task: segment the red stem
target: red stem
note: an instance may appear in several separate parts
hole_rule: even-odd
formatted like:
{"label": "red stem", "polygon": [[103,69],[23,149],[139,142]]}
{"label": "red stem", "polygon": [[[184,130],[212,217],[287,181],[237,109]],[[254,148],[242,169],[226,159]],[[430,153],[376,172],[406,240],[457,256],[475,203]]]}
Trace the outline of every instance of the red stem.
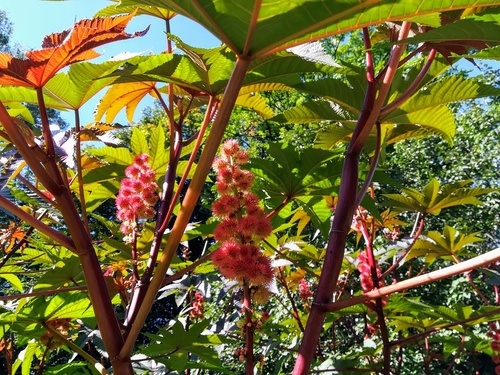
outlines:
{"label": "red stem", "polygon": [[280,276],[280,281],[281,283],[285,289],[287,296],[291,303],[292,309],[292,314],[298,325],[301,332],[304,332],[304,328],[299,315],[298,310],[296,306],[293,298],[288,287],[284,273],[282,268],[279,268]]}
{"label": "red stem", "polygon": [[[300,347],[298,356],[293,371],[293,375],[307,375],[313,360],[316,346],[322,330],[325,312],[320,306],[330,302],[340,273],[346,241],[355,208],[356,193],[358,189],[358,171],[360,154],[372,127],[376,122],[393,80],[404,49],[406,45],[400,44],[392,48],[387,70],[383,77],[382,84],[379,90],[375,81],[369,81],[362,110],[348,148],[343,167],[337,207],[336,207],[325,258],[317,290]],[[410,23],[404,21],[399,36],[399,40],[406,38],[410,30]]]}
{"label": "red stem", "polygon": [[425,220],[425,215],[423,215],[420,221],[420,224],[417,231],[414,236],[412,242],[404,252],[383,274],[381,278],[383,279],[394,270],[399,266],[399,264],[406,256],[415,244],[418,239],[420,236],[422,231],[423,231]]}
{"label": "red stem", "polygon": [[380,118],[385,116],[399,107],[403,104],[412,96],[427,74],[433,62],[436,55],[436,50],[432,49],[430,52],[426,63],[415,79],[405,91],[400,96],[390,103],[381,109],[380,114]]}
{"label": "red stem", "polygon": [[42,164],[45,160],[47,156],[44,152],[35,145],[33,147],[37,148],[41,153],[40,158],[38,157],[37,153],[33,151],[31,146],[27,142],[8,113],[2,102],[0,100],[0,121],[8,135],[11,142],[17,149],[35,175],[44,186],[47,189],[53,194],[60,191],[61,187],[53,178],[44,167]]}
{"label": "red stem", "polygon": [[246,351],[245,355],[246,359],[245,370],[246,368],[246,375],[254,375],[254,344],[252,314],[252,308],[250,287],[249,286],[248,281],[244,281],[243,286],[244,294],[244,298],[243,305],[245,317],[245,330]]}
{"label": "red stem", "polygon": [[[380,327],[380,332],[383,344],[384,374],[389,375],[390,373],[390,364],[391,356],[390,358],[391,351],[387,327],[385,323],[385,317],[383,309],[383,302],[381,298],[378,298],[375,302],[375,307],[374,309],[377,315],[378,319],[377,321]],[[377,262],[374,255],[372,245],[372,237],[368,232],[365,221],[363,221],[360,226],[366,245],[366,249],[367,257],[370,268],[372,278],[375,289],[378,289],[380,285],[377,270]],[[374,228],[374,221],[372,221],[372,225]]]}
{"label": "red stem", "polygon": [[90,230],[87,211],[86,207],[86,203],[84,185],[82,167],[82,161],[81,138],[81,129],[79,111],[78,109],[75,109],[75,122],[76,144],[75,149],[76,155],[77,177],[78,182],[79,194],[82,216],[82,220],[89,236],[90,236]]}

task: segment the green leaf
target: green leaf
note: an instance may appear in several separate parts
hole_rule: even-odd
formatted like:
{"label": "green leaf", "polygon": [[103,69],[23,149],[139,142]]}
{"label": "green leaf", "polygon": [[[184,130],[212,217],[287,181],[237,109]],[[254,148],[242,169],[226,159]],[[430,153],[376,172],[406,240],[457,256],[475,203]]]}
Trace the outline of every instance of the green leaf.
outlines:
{"label": "green leaf", "polygon": [[331,102],[323,100],[316,101],[309,101],[305,103],[287,110],[270,119],[273,121],[290,124],[301,124],[313,122],[330,121],[355,121],[356,117],[341,107]]}
{"label": "green leaf", "polygon": [[[36,104],[38,103],[37,94],[35,90],[27,87],[7,86],[2,86],[0,89],[0,99],[4,104],[8,106],[12,106],[19,102]],[[52,97],[48,95],[44,95],[44,99],[46,106],[51,108],[64,109],[66,108],[65,104],[57,99]]]}
{"label": "green leaf", "polygon": [[169,157],[169,153],[166,148],[165,141],[165,135],[163,127],[161,124],[158,124],[151,134],[150,142],[149,146],[150,164],[152,169],[155,170],[161,165],[168,163]]}
{"label": "green leaf", "polygon": [[487,42],[500,42],[500,15],[496,14],[486,14],[482,15],[476,15],[447,24],[440,27],[412,37],[400,42],[405,43],[412,43],[433,42],[433,43],[454,41],[475,40]]}
{"label": "green leaf", "polygon": [[473,54],[464,56],[462,57],[475,59],[496,60],[500,60],[500,46],[496,46],[491,48],[485,49]]}
{"label": "green leaf", "polygon": [[47,271],[39,278],[37,283],[34,287],[34,291],[57,289],[64,286],[78,284],[78,282],[84,280],[82,268],[78,257],[74,256],[73,257],[66,259],[55,264],[53,269]]}
{"label": "green leaf", "polygon": [[109,61],[99,64],[95,64],[84,62],[72,65],[67,73],[63,72],[56,74],[44,87],[44,94],[52,100],[46,103],[60,109],[64,108],[75,110],[81,108],[84,104],[105,87],[112,83],[115,79],[114,77],[108,78],[100,78],[111,73],[124,62],[118,61]]}
{"label": "green leaf", "polygon": [[454,206],[461,205],[472,204],[476,205],[482,203],[475,197],[497,191],[497,189],[475,188],[464,188],[473,181],[464,181],[441,186],[437,179],[433,179],[425,186],[421,192],[412,188],[403,188],[403,195],[397,194],[382,194],[389,199],[383,203],[387,206],[391,206],[403,211],[414,211],[429,214],[438,215],[442,209]]}
{"label": "green leaf", "polygon": [[[171,331],[160,327],[158,335],[150,334],[145,334],[151,339],[152,343],[142,349],[145,355],[156,356],[160,355],[168,358],[161,361],[167,364],[177,371],[180,372],[188,367],[188,355],[196,355],[201,359],[203,367],[203,362],[215,367],[220,373],[231,374],[233,373],[224,369],[216,351],[211,346],[222,343],[214,334],[203,334],[211,321],[207,320],[189,326],[189,330],[185,331],[184,327],[179,321],[175,321],[171,327]],[[196,363],[190,362],[191,368],[199,368]]]}
{"label": "green leaf", "polygon": [[313,196],[302,196],[295,200],[303,209],[307,214],[316,228],[320,229],[323,236],[328,237],[330,229],[330,222],[332,215],[332,210],[328,206],[326,202],[323,197]]}
{"label": "green leaf", "polygon": [[275,143],[271,143],[268,150],[269,154],[274,160],[252,159],[249,168],[256,176],[256,188],[264,191],[272,198],[283,198],[293,199],[301,196],[312,195],[320,196],[333,194],[337,185],[341,166],[339,161],[334,158],[338,155],[330,151],[310,148],[302,150],[299,152],[289,145],[280,145]]}
{"label": "green leaf", "polygon": [[32,310],[29,316],[45,320],[64,319],[62,318],[76,319],[89,318],[94,317],[93,309],[88,298],[82,292],[59,293],[57,294],[47,301],[43,298],[37,298],[30,306]]}
{"label": "green leaf", "polygon": [[64,364],[47,367],[44,371],[44,375],[64,375],[68,374],[77,375],[92,375],[92,373],[89,369],[89,364],[84,362],[72,362],[70,363]]}
{"label": "green leaf", "polygon": [[491,4],[488,0],[455,2],[451,0],[437,2],[430,0],[368,1],[360,3],[356,1],[336,1],[325,3],[319,0],[298,0],[291,3],[285,0],[268,2],[247,1],[236,6],[229,0],[207,1],[196,5],[190,0],[135,0],[138,4],[164,7],[199,22],[237,54],[257,57],[292,46],[352,30],[389,21],[395,21],[426,14]]}
{"label": "green leaf", "polygon": [[[86,185],[85,188],[90,193],[86,197],[86,208],[88,213],[91,213],[104,203],[104,201],[110,198],[114,198],[115,195],[119,189],[120,183],[118,179],[112,178],[112,179],[94,184]],[[110,178],[109,174],[107,177]]]}
{"label": "green leaf", "polygon": [[16,270],[18,272],[20,271],[16,268],[11,266],[5,266],[1,268],[0,273],[0,278],[2,278],[8,282],[13,288],[22,293],[23,291],[23,285],[21,281],[17,275],[15,275]]}
{"label": "green leaf", "polygon": [[477,232],[469,235],[460,233],[452,227],[446,226],[443,233],[432,231],[426,234],[426,238],[417,240],[411,249],[406,258],[408,260],[418,257],[424,257],[425,262],[429,264],[433,263],[435,259],[440,258],[453,261],[460,256],[465,257],[470,257],[476,255],[473,253],[469,253],[464,248],[465,246],[484,240],[481,238],[476,236]]}
{"label": "green leaf", "polygon": [[96,15],[102,17],[110,16],[127,13],[137,12],[136,15],[146,15],[151,16],[165,20],[171,20],[175,15],[175,13],[169,11],[164,8],[157,6],[141,6],[139,9],[135,0],[121,0],[117,3],[109,6],[99,11]]}
{"label": "green leaf", "polygon": [[111,147],[107,146],[107,147],[98,148],[91,150],[92,154],[96,156],[109,163],[117,164],[127,166],[133,163],[133,156],[131,152],[126,148],[121,147],[119,148]]}
{"label": "green leaf", "polygon": [[33,361],[35,352],[36,352],[38,346],[36,342],[30,341],[26,347],[19,353],[18,357],[13,364],[12,369],[12,374],[15,375],[21,365],[21,375],[30,375],[31,365]]}
{"label": "green leaf", "polygon": [[137,127],[133,127],[132,131],[131,140],[131,145],[132,153],[135,155],[145,154],[149,154],[149,149],[147,141],[145,136],[143,132],[140,131]]}

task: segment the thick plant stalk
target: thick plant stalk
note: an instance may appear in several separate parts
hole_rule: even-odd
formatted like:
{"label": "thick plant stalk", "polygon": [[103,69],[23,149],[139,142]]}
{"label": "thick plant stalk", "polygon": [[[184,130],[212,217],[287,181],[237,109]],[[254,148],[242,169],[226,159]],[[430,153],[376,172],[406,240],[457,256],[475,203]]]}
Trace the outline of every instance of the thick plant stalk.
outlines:
{"label": "thick plant stalk", "polygon": [[487,253],[454,265],[398,282],[398,283],[386,286],[373,290],[362,295],[345,300],[320,305],[317,307],[325,312],[333,312],[371,300],[420,286],[438,281],[442,279],[451,277],[461,273],[467,272],[494,262],[500,260],[500,248],[497,248]]}
{"label": "thick plant stalk", "polygon": [[202,153],[192,180],[187,191],[178,216],[175,221],[168,240],[146,294],[135,319],[131,325],[123,347],[118,358],[126,358],[130,357],[134,344],[155,299],[157,293],[162,284],[165,275],[190,219],[204,185],[207,176],[221,141],[241,86],[251,59],[238,58],[232,74],[225,91],[223,99]]}
{"label": "thick plant stalk", "polygon": [[[331,229],[324,263],[319,282],[294,368],[293,375],[306,375],[314,359],[315,349],[322,330],[325,313],[319,306],[330,302],[340,273],[347,236],[352,220],[358,188],[358,171],[360,154],[372,128],[378,118],[380,111],[387,96],[405,46],[401,44],[394,47],[379,90],[377,81],[369,81],[362,112],[359,118],[347,151],[342,172],[338,201]],[[410,23],[404,22],[399,35],[400,40],[406,38],[410,29]],[[368,78],[372,77],[372,70],[368,65]],[[367,54],[367,60],[372,57]]]}
{"label": "thick plant stalk", "polygon": [[[101,333],[103,341],[111,360],[115,373],[126,375],[133,374],[131,363],[129,358],[123,361],[117,361],[116,358],[123,344],[123,338],[120,325],[114,312],[101,269],[91,240],[81,220],[68,187],[62,180],[61,175],[52,168],[48,173],[39,161],[34,155],[29,146],[9,115],[1,102],[0,104],[0,120],[13,143],[28,165],[45,186],[54,196],[71,236],[72,243],[68,248],[79,256],[97,323]],[[29,224],[41,230],[46,229],[30,219]]]}

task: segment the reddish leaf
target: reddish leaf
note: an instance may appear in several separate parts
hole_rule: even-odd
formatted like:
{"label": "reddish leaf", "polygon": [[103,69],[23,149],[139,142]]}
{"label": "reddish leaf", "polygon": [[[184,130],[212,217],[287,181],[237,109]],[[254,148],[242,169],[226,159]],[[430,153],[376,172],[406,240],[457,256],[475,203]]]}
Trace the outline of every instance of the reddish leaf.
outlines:
{"label": "reddish leaf", "polygon": [[132,34],[125,33],[125,28],[134,14],[121,16],[91,19],[76,22],[72,29],[50,35],[44,38],[41,50],[30,51],[25,54],[27,59],[19,59],[5,53],[0,53],[0,85],[15,85],[33,87],[43,87],[46,82],[64,67],[77,62],[92,59],[100,55],[92,49],[111,42],[144,35],[148,29]]}

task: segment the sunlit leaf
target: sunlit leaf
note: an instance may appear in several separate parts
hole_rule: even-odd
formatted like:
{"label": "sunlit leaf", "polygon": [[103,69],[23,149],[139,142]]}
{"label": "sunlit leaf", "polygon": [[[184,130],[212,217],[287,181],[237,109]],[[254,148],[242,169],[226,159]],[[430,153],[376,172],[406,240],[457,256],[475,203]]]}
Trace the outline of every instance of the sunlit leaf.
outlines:
{"label": "sunlit leaf", "polygon": [[105,118],[106,122],[111,123],[119,112],[125,107],[128,121],[132,123],[135,110],[137,106],[145,96],[149,94],[154,97],[158,97],[154,94],[155,83],[151,82],[132,82],[128,83],[115,84],[109,89],[101,100],[97,108],[95,115],[96,121],[100,121],[105,113]]}
{"label": "sunlit leaf", "polygon": [[42,87],[61,69],[76,62],[92,59],[100,55],[92,49],[114,41],[127,39],[143,35],[146,31],[128,35],[124,30],[133,15],[127,15],[118,17],[98,18],[80,21],[74,24],[73,28],[60,33],[52,34],[44,38],[41,49],[27,52],[25,60],[14,57],[6,53],[0,53],[0,85],[13,85],[33,87]]}
{"label": "sunlit leaf", "polygon": [[473,181],[466,181],[449,184],[441,186],[437,179],[433,179],[421,191],[411,188],[403,188],[403,194],[382,194],[390,200],[384,202],[385,205],[397,208],[399,210],[414,211],[426,214],[438,215],[442,209],[453,206],[470,204],[475,205],[482,203],[475,197],[496,191],[496,189],[476,188],[465,188]]}
{"label": "sunlit leaf", "polygon": [[474,253],[467,250],[465,246],[485,240],[476,236],[478,233],[473,233],[468,235],[461,233],[449,226],[445,226],[443,234],[439,232],[435,231],[428,232],[423,239],[417,240],[411,249],[406,258],[408,260],[418,257],[423,257],[426,263],[432,264],[436,259],[440,258],[446,260],[457,261],[461,257],[470,257],[475,255]]}
{"label": "sunlit leaf", "polygon": [[86,318],[95,316],[89,300],[86,295],[80,292],[72,292],[70,293],[65,293],[57,294],[47,301],[43,298],[37,298],[32,305],[32,311],[30,315],[34,317],[46,320],[63,319],[63,318],[76,319]]}
{"label": "sunlit leaf", "polygon": [[236,7],[231,1],[209,1],[203,2],[187,0],[136,0],[136,4],[164,7],[198,22],[238,54],[257,57],[296,45],[359,28],[389,21],[395,21],[427,14],[464,8],[471,6],[490,5],[489,1],[466,1],[458,3],[448,0],[437,3],[431,0],[367,1],[361,3],[354,1],[325,3],[321,1],[297,1],[292,4],[286,1],[265,1],[261,2],[249,1]]}
{"label": "sunlit leaf", "polygon": [[[115,80],[115,78],[100,78],[110,73],[123,63],[119,61],[109,61],[99,64],[94,64],[87,62],[72,65],[67,73],[63,72],[59,73],[49,80],[44,87],[44,93],[49,100],[46,104],[57,108],[78,109],[101,90]],[[51,104],[53,102],[57,103],[57,105]]]}
{"label": "sunlit leaf", "polygon": [[146,15],[156,17],[165,20],[169,20],[175,16],[175,13],[168,10],[159,6],[144,6],[138,7],[137,2],[133,0],[113,0],[116,4],[107,7],[99,11],[95,16],[111,16],[119,14],[130,13],[136,12],[136,16],[142,15]]}

